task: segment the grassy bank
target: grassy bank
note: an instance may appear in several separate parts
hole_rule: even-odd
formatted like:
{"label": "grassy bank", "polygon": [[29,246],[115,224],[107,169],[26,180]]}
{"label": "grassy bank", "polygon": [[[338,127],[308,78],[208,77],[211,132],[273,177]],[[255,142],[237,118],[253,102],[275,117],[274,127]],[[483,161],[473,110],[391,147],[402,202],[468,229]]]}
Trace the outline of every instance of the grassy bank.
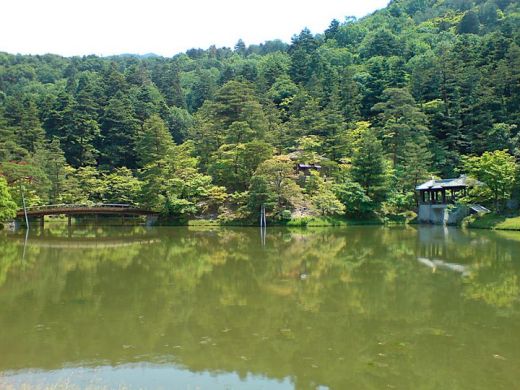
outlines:
{"label": "grassy bank", "polygon": [[467,218],[464,223],[466,227],[473,228],[481,229],[504,230],[511,230],[520,231],[520,216],[510,217],[499,215],[492,213],[479,216],[472,216]]}
{"label": "grassy bank", "polygon": [[[289,220],[268,221],[268,226],[293,227],[341,227],[365,225],[405,224],[409,222],[409,220],[402,218],[383,219],[374,217],[361,219],[354,219],[343,217],[303,217]],[[245,226],[254,227],[258,226],[258,221],[242,220],[224,221],[214,220],[199,219],[195,220],[190,220],[180,225],[197,226],[223,226],[236,227]]]}
{"label": "grassy bank", "polygon": [[298,218],[287,221],[280,221],[279,226],[296,227],[343,227],[361,225],[380,225],[385,224],[383,220],[374,218],[372,219],[350,219],[338,217],[301,217],[303,218]]}

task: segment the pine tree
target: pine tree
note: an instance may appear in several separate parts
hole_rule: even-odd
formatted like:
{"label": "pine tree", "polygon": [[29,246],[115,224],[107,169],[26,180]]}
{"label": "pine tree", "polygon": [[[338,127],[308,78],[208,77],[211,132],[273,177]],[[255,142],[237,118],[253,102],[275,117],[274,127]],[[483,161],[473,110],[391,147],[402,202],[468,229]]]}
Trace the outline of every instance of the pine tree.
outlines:
{"label": "pine tree", "polygon": [[34,101],[31,99],[26,98],[23,102],[24,111],[18,128],[16,132],[17,134],[18,144],[27,150],[32,153],[44,142],[45,134],[40,122],[38,109]]}
{"label": "pine tree", "polygon": [[180,72],[179,67],[176,63],[172,63],[168,64],[164,64],[161,66],[156,68],[153,77],[154,82],[164,96],[166,102],[170,107],[173,106],[185,109],[187,108],[185,95],[181,85],[179,73]]}
{"label": "pine tree", "polygon": [[457,31],[461,34],[479,34],[479,28],[480,24],[479,19],[477,14],[471,10],[466,12],[457,27]]}
{"label": "pine tree", "polygon": [[384,146],[391,157],[395,168],[402,155],[407,143],[414,139],[427,136],[428,131],[427,124],[427,118],[416,105],[414,100],[410,93],[405,89],[388,88],[383,95],[383,102],[377,104],[373,107],[373,111],[378,113],[378,121],[377,125],[380,131]]}
{"label": "pine tree", "polygon": [[246,46],[243,40],[241,39],[239,39],[237,43],[236,43],[234,47],[234,51],[241,56],[245,56],[246,52]]}
{"label": "pine tree", "polygon": [[431,175],[431,168],[432,154],[427,147],[425,138],[420,136],[419,139],[407,142],[404,148],[404,151],[396,168],[396,174],[399,188],[403,193],[410,192],[415,192],[415,187],[421,183],[419,182],[426,181]]}
{"label": "pine tree", "polygon": [[382,202],[384,199],[388,190],[386,186],[387,182],[386,167],[384,157],[383,145],[377,138],[371,129],[368,129],[357,144],[357,148],[352,158],[352,167],[351,171],[352,179],[363,187],[368,197],[377,202]]}
{"label": "pine tree", "polygon": [[293,80],[297,83],[305,84],[310,80],[315,68],[315,60],[314,55],[315,51],[318,46],[318,42],[307,28],[303,29],[299,35],[293,36],[291,46],[289,50],[289,53],[291,57],[291,66],[290,73]]}
{"label": "pine tree", "polygon": [[120,167],[124,166],[132,168],[136,166],[135,141],[139,125],[134,113],[131,101],[125,96],[119,93],[110,100],[106,108],[101,123],[101,130],[102,142],[99,143],[97,148],[101,154],[101,163],[106,164],[112,167]]}
{"label": "pine tree", "polygon": [[79,87],[83,88],[78,95],[79,101],[76,101],[73,96],[62,90],[54,101],[50,110],[46,115],[44,124],[49,137],[56,137],[59,141],[68,163],[75,167],[80,167],[86,165],[95,163],[98,152],[94,145],[96,141],[99,142],[100,129],[97,121],[98,113],[98,105],[93,101],[97,98],[89,92],[84,80],[80,79]]}
{"label": "pine tree", "polygon": [[64,153],[62,149],[58,138],[54,137],[53,140],[43,145],[40,145],[33,158],[35,163],[42,168],[50,184],[48,197],[50,204],[55,204],[60,202],[63,195],[63,188],[66,177],[67,169],[67,165]]}
{"label": "pine tree", "polygon": [[157,115],[152,115],[149,119],[144,122],[142,129],[138,132],[135,145],[136,151],[140,166],[143,167],[149,164],[171,156],[171,152],[173,147],[173,140],[165,125],[164,121]]}

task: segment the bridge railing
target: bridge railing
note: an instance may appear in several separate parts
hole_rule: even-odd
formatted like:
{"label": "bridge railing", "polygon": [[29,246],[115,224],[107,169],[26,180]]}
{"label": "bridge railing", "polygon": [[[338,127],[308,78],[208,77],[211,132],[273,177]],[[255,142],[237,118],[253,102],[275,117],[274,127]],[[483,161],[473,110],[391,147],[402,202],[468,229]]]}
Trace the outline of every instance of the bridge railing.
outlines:
{"label": "bridge railing", "polygon": [[44,205],[32,206],[25,209],[28,211],[38,211],[60,209],[79,209],[83,208],[87,209],[98,208],[109,208],[114,209],[112,208],[129,209],[138,209],[138,206],[130,204],[108,203],[94,203],[90,204],[64,204]]}

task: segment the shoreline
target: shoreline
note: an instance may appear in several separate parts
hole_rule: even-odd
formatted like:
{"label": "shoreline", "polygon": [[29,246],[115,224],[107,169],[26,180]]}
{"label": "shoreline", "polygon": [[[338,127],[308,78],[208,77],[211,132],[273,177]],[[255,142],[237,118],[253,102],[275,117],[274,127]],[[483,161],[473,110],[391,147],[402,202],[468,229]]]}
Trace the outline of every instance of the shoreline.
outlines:
{"label": "shoreline", "polygon": [[467,228],[476,229],[492,230],[507,231],[520,231],[520,216],[506,216],[500,215],[493,213],[489,213],[484,215],[467,217],[463,222],[463,226]]}
{"label": "shoreline", "polygon": [[[368,226],[392,226],[419,225],[415,219],[383,219],[379,218],[353,219],[342,217],[303,217],[285,221],[271,221],[267,227],[306,228]],[[520,216],[512,216],[508,217],[491,213],[490,214],[469,216],[463,220],[461,224],[452,226],[461,228],[485,230],[512,231],[520,231]],[[180,221],[162,221],[153,226],[158,227],[243,227],[258,228],[258,221],[222,221],[214,219],[191,219]],[[6,224],[0,221],[0,231],[6,229]],[[126,224],[120,226],[141,226],[141,223],[135,224]],[[73,226],[87,226],[89,223],[84,224],[80,223]],[[52,222],[63,222],[57,218]]]}

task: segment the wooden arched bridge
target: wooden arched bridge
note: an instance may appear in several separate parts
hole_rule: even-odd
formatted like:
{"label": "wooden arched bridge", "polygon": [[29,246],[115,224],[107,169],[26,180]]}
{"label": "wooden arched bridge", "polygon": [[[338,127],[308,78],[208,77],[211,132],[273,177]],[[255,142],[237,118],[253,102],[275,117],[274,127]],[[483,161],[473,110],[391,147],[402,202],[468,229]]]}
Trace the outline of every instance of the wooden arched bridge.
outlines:
{"label": "wooden arched bridge", "polygon": [[17,212],[17,218],[40,218],[40,224],[43,225],[45,216],[54,215],[63,215],[68,216],[69,226],[71,223],[71,218],[75,216],[84,215],[119,215],[123,217],[126,216],[145,216],[151,219],[155,218],[160,214],[151,210],[141,208],[130,204],[122,204],[108,203],[106,204],[61,204],[36,206],[22,209]]}

